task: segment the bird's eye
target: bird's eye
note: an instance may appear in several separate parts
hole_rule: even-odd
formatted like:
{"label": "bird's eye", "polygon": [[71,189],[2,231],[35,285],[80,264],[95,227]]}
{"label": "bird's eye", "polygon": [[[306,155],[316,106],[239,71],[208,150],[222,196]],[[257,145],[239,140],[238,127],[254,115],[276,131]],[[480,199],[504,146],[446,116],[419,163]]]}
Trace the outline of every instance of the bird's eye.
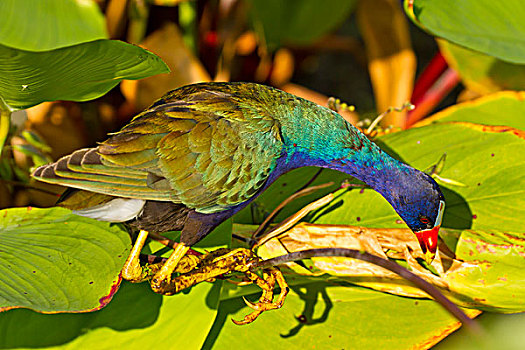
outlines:
{"label": "bird's eye", "polygon": [[429,224],[430,222],[430,220],[426,217],[422,217],[419,219],[421,223],[425,224]]}

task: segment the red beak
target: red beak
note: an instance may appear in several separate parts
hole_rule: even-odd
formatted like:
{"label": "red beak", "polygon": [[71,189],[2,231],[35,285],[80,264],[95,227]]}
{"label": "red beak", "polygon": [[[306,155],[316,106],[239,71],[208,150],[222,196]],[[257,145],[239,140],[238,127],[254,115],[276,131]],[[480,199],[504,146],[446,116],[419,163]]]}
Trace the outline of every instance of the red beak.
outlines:
{"label": "red beak", "polygon": [[440,200],[438,212],[434,226],[432,229],[422,230],[415,233],[425,258],[425,261],[429,264],[431,264],[435,256],[437,250],[438,234],[441,224],[445,206],[445,202]]}
{"label": "red beak", "polygon": [[438,234],[440,227],[439,225],[431,229],[415,232],[415,234],[418,239],[420,245],[425,257],[425,261],[430,264],[434,258],[437,250]]}

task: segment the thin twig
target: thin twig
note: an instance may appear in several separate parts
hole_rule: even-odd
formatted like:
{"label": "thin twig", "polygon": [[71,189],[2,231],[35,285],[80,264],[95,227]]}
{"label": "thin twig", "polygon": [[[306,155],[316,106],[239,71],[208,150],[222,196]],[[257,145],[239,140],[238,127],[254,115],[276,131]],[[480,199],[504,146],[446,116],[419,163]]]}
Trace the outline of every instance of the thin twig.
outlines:
{"label": "thin twig", "polygon": [[[333,185],[333,182],[323,184],[319,185],[305,188],[304,187],[296,192],[280,203],[260,225],[252,235],[252,240],[256,240],[263,233],[274,218],[282,209],[284,207],[294,200],[301,197],[308,195],[320,189],[328,187]],[[309,181],[307,185],[313,181],[315,177]]]}
{"label": "thin twig", "polygon": [[254,245],[252,248],[260,246],[264,244],[271,239],[280,235],[286,232],[291,228],[310,212],[315,210],[327,204],[333,200],[335,194],[331,193],[315,201],[310,203],[302,208],[294,214],[287,218],[269,232],[263,236],[256,240]]}
{"label": "thin twig", "polygon": [[311,185],[318,177],[318,176],[323,172],[324,168],[319,168],[319,169],[303,186],[296,191],[297,192],[301,191],[305,189]]}
{"label": "thin twig", "polygon": [[232,233],[232,238],[235,239],[236,239],[249,245],[252,244],[253,239],[245,237],[234,233]]}
{"label": "thin twig", "polygon": [[394,262],[371,254],[366,252],[352,249],[340,248],[320,248],[295,252],[259,262],[254,264],[252,268],[266,268],[286,263],[314,257],[347,257],[362,260],[377,265],[393,272],[406,279],[425,292],[441,305],[451,314],[466,326],[468,330],[477,335],[483,335],[483,330],[477,322],[470,318],[455,304],[446,297],[433,285]]}

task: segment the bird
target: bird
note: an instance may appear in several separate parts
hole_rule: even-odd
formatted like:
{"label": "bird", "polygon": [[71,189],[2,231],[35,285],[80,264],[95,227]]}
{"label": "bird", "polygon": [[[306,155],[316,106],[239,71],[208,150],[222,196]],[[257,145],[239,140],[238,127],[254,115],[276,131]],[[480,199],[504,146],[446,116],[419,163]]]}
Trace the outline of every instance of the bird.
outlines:
{"label": "bird", "polygon": [[383,196],[414,233],[427,260],[431,261],[436,253],[438,236],[445,205],[444,197],[438,185],[429,175],[393,158],[335,111],[272,87],[254,83],[236,82],[210,82],[183,86],[167,93],[96,147],[78,150],[52,163],[38,167],[31,175],[37,180],[70,187],[62,197],[60,205],[71,208],[75,214],[111,222],[125,222],[141,231],[125,265],[126,276],[137,281],[145,276],[137,259],[149,232],[181,231],[180,241],[168,259],[151,277],[150,284],[155,293],[173,294],[172,275],[190,248],[223,222],[245,207],[272,184],[278,177],[293,169],[309,166],[338,170],[362,181]]}

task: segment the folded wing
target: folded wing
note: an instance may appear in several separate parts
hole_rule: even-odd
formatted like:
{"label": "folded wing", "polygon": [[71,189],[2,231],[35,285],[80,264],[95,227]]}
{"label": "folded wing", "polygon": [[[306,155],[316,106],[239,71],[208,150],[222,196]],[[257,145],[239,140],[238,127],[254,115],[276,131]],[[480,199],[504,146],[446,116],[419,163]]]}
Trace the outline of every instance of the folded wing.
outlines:
{"label": "folded wing", "polygon": [[259,191],[274,168],[282,149],[279,126],[276,120],[262,107],[255,109],[218,88],[191,88],[173,90],[149,109],[135,117],[128,125],[95,148],[79,150],[51,164],[40,167],[32,175],[39,180],[112,196],[179,203],[203,213],[211,213],[227,209],[246,201]]}

